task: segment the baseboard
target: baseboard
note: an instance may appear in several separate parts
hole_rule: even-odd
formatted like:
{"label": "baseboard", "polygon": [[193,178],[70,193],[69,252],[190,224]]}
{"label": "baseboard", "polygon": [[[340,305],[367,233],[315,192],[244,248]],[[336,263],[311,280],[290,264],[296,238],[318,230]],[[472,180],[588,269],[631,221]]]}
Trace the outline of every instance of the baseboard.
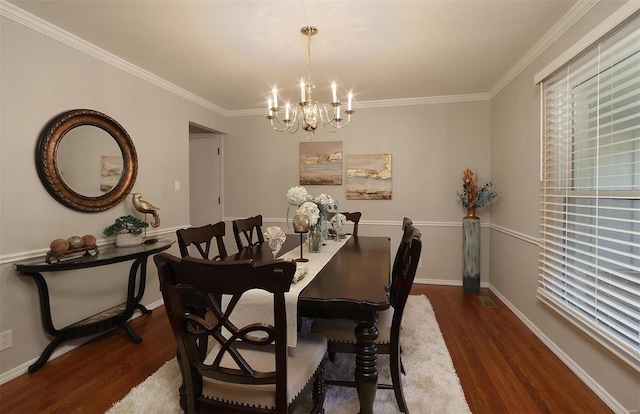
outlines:
{"label": "baseboard", "polygon": [[[73,350],[95,338],[103,334],[99,334],[91,336],[75,340],[74,339],[74,344],[62,344],[58,347],[57,347],[48,360],[50,361]],[[28,367],[34,363],[38,359],[40,355],[0,375],[0,385],[28,372]],[[163,300],[162,299],[145,306],[148,309],[152,310],[164,304]],[[139,311],[135,311],[129,321],[137,318],[143,314]]]}
{"label": "baseboard", "polygon": [[492,285],[489,285],[489,289],[524,323],[533,334],[537,337],[573,372],[608,406],[616,413],[623,414],[628,414],[629,412],[589,375],[559,347],[552,341],[514,305]]}
{"label": "baseboard", "polygon": [[[421,278],[414,278],[414,284],[438,285],[451,286],[463,286],[462,280],[437,279]],[[490,287],[489,282],[482,282],[481,280],[480,287],[482,288],[486,288]]]}

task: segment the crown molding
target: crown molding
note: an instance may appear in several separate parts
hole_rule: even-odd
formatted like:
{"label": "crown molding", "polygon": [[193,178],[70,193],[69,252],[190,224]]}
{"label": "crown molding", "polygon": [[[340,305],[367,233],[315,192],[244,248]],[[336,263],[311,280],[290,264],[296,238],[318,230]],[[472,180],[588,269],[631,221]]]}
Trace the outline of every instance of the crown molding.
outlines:
{"label": "crown molding", "polygon": [[[353,102],[353,109],[381,108],[438,104],[478,101],[487,101],[491,99],[488,93],[478,93],[476,94],[456,95],[412,98],[394,99],[381,100],[363,101]],[[261,109],[250,109],[229,111],[228,117],[264,115],[266,112],[266,108]]]}
{"label": "crown molding", "polygon": [[87,54],[121,70],[139,78],[214,112],[224,116],[229,116],[229,111],[165,80],[111,53],[66,31],[3,0],[0,0],[0,14],[53,39],[74,48],[83,53]]}
{"label": "crown molding", "polygon": [[607,18],[600,24],[583,37],[576,43],[538,73],[534,77],[534,84],[538,84],[554,73],[572,59],[600,40],[604,36],[626,20],[628,18],[640,10],[640,0],[628,0],[625,4]]}
{"label": "crown molding", "polygon": [[491,88],[488,94],[492,98],[494,97],[530,65],[559,38],[601,0],[583,0],[576,3],[533,47]]}
{"label": "crown molding", "polygon": [[[106,63],[225,117],[255,116],[264,114],[264,109],[228,110],[183,89],[135,65],[80,38],[3,0],[0,0],[0,14],[49,37],[96,58]],[[354,103],[355,108],[364,109],[423,105],[491,100],[587,12],[601,0],[580,0],[555,26],[486,93],[412,98],[365,101]],[[637,0],[629,0],[629,3],[637,3]]]}

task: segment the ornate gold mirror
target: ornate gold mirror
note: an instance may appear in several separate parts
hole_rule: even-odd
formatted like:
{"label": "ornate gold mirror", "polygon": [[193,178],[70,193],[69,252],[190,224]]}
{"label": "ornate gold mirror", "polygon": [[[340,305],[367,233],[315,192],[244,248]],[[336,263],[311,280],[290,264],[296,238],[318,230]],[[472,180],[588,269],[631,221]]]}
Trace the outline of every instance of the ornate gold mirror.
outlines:
{"label": "ornate gold mirror", "polygon": [[112,208],[128,196],[135,182],[137,171],[137,154],[132,141],[124,128],[112,118],[100,112],[84,109],[66,111],[53,119],[45,128],[40,137],[36,152],[36,165],[39,176],[47,191],[60,203],[74,210],[86,212],[98,212]]}

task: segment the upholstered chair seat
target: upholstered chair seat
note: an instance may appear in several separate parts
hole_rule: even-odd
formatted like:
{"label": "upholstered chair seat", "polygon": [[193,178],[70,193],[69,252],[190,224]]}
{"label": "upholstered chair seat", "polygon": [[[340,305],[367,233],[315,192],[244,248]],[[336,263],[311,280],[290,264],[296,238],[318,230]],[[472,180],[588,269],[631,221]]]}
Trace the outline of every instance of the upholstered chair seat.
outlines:
{"label": "upholstered chair seat", "polygon": [[[299,333],[296,347],[288,348],[287,369],[287,403],[291,404],[302,392],[314,378],[315,373],[322,365],[326,347],[326,338],[320,335],[305,333]],[[276,389],[275,384],[260,385],[250,384],[239,384],[215,380],[204,376],[202,394],[204,398],[243,406],[275,409]],[[257,349],[248,347],[241,350],[241,354],[253,369],[264,372],[270,372],[275,370],[274,348],[270,346],[268,350]],[[232,360],[228,353],[221,361],[221,367],[236,368],[237,366]],[[210,364],[219,352],[219,345],[214,347],[205,360],[204,364]]]}

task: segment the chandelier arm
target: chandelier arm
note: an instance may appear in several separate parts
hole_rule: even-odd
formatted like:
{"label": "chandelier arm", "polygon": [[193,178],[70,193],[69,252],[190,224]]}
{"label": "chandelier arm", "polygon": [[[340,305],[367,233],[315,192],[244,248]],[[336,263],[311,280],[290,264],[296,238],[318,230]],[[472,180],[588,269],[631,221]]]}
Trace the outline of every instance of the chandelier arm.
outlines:
{"label": "chandelier arm", "polygon": [[[296,127],[291,133],[297,132],[298,127],[297,122],[297,112],[294,106],[293,111],[293,119],[288,122],[281,120],[276,111],[275,115],[267,116],[267,117],[271,122],[272,128],[278,132],[289,131],[294,124]],[[274,118],[281,127],[284,127],[280,130],[275,123],[274,125]]]}
{"label": "chandelier arm", "polygon": [[[293,118],[289,127],[287,130],[290,134],[293,134],[297,132],[300,126],[301,120],[299,122],[298,117],[298,108],[294,107],[293,112]],[[291,129],[292,126],[295,126],[295,129]],[[299,117],[302,119],[302,116]]]}
{"label": "chandelier arm", "polygon": [[[326,124],[324,123],[322,124],[325,130],[329,133],[335,133],[340,128],[336,128],[334,125],[330,124]],[[332,127],[333,129],[329,128]]]}
{"label": "chandelier arm", "polygon": [[345,127],[349,124],[350,120],[350,114],[347,114],[346,122],[344,119],[338,122],[335,119],[331,121],[333,122],[327,123],[323,123],[323,125],[326,131],[330,133],[335,133],[336,131]]}
{"label": "chandelier arm", "polygon": [[[287,131],[290,127],[283,124],[282,123],[278,118],[274,116],[275,117],[270,118],[270,122],[273,129],[278,132],[283,132]],[[281,129],[274,123],[274,119],[276,119],[277,123],[284,127]]]}

